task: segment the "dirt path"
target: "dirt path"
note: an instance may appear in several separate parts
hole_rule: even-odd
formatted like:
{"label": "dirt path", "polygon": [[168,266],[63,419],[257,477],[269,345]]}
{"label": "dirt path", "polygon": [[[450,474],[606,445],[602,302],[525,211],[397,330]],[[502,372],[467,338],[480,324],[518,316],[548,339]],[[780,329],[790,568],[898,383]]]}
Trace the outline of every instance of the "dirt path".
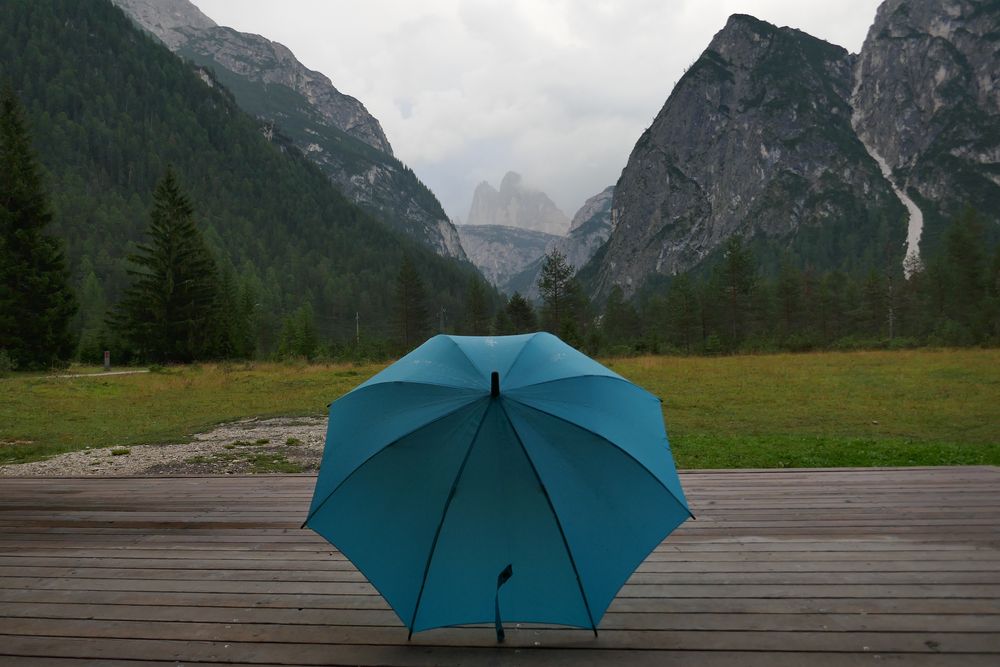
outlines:
{"label": "dirt path", "polygon": [[184,444],[96,448],[58,455],[44,461],[0,466],[0,476],[122,476],[188,474],[232,474],[308,472],[317,470],[322,456],[327,422],[326,417],[300,417],[294,418],[251,419],[222,425],[210,431],[195,435],[192,442]]}

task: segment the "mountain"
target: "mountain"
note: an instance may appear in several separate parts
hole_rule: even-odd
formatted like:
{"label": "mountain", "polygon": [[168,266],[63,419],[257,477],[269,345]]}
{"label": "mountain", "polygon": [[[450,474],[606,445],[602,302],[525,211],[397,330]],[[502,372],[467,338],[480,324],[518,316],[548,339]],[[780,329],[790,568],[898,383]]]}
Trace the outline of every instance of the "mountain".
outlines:
{"label": "mountain", "polygon": [[535,264],[552,243],[560,238],[546,233],[502,225],[459,225],[458,229],[462,244],[469,258],[490,282],[502,291],[507,291],[507,284],[511,277],[523,271],[530,265]]}
{"label": "mountain", "polygon": [[278,131],[286,136],[335,183],[347,197],[384,222],[422,241],[443,256],[465,258],[456,230],[433,194],[416,177],[411,170],[393,157],[392,149],[379,123],[358,100],[337,90],[327,76],[304,67],[286,47],[263,37],[216,25],[187,0],[113,0],[137,23],[163,41],[175,53],[208,69],[231,91],[242,108],[262,120],[267,137]]}
{"label": "mountain", "polygon": [[139,29],[110,3],[69,0],[7,0],[0,15],[0,79],[9,81],[25,107],[29,129],[51,194],[54,220],[50,230],[63,240],[84,313],[100,322],[105,314],[98,303],[113,304],[129,281],[126,258],[144,239],[153,189],[170,164],[194,204],[196,219],[223,270],[255,311],[259,346],[266,351],[273,350],[284,316],[304,306],[311,308],[322,336],[353,340],[357,313],[364,338],[389,337],[395,301],[395,280],[402,257],[410,256],[437,304],[459,313],[474,269],[470,264],[440,257],[429,248],[379,222],[340,194],[323,172],[278,131],[269,139],[262,135],[259,121],[243,112],[231,95],[207,70],[186,63]]}
{"label": "mountain", "polygon": [[[582,268],[608,239],[612,229],[611,214],[614,186],[610,186],[596,195],[588,199],[573,217],[569,233],[564,237],[558,237],[550,241],[543,253],[547,253],[557,250],[565,256],[568,264],[578,269]],[[544,257],[540,255],[537,259],[519,273],[512,276],[503,284],[502,289],[509,294],[515,291],[536,302],[540,297],[537,284],[541,271],[541,267]]]}
{"label": "mountain", "polygon": [[995,239],[1000,218],[1000,2],[994,0],[888,0],[880,5],[857,61],[854,101],[857,133],[886,161],[896,185],[909,194],[921,209],[924,221],[922,245],[934,248],[947,223],[971,203],[992,225]]}
{"label": "mountain", "polygon": [[653,275],[668,276],[693,269],[719,255],[721,244],[735,233],[743,236],[767,264],[776,265],[782,256],[791,255],[801,263],[824,268],[856,269],[902,262],[906,211],[851,126],[854,59],[846,50],[790,28],[780,28],[746,15],[734,15],[679,81],[650,127],[641,135],[616,186],[612,207],[613,230],[608,242],[586,271],[596,294],[606,296],[614,284],[630,295]]}
{"label": "mountain", "polygon": [[545,193],[525,185],[521,176],[513,171],[505,173],[499,191],[484,181],[476,187],[466,225],[498,225],[545,233],[550,235],[561,236],[569,230],[570,222]]}

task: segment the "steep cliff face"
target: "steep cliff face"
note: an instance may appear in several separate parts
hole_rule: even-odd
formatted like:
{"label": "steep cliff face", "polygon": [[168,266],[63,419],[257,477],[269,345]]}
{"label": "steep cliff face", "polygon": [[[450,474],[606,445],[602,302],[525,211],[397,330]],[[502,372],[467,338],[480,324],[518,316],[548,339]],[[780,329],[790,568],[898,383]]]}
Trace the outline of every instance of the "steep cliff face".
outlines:
{"label": "steep cliff face", "polygon": [[611,215],[613,232],[595,267],[588,267],[596,294],[605,295],[616,283],[629,295],[652,274],[670,275],[691,269],[714,255],[726,238],[739,233],[772,261],[787,252],[814,266],[853,268],[903,259],[906,211],[852,129],[850,98],[853,86],[854,58],[845,50],[789,28],[779,28],[748,16],[734,15],[678,83],[649,129],[640,137],[616,186]]}
{"label": "steep cliff face", "polygon": [[933,250],[945,223],[970,204],[994,225],[1000,222],[1000,2],[993,0],[886,0],[879,8],[857,62],[854,103],[856,113],[855,126],[860,136],[880,154],[892,171],[894,183],[909,193],[921,208],[927,221],[921,244]]}
{"label": "steep cliff face", "polygon": [[525,185],[521,176],[514,172],[509,172],[503,177],[499,191],[486,182],[481,182],[475,191],[467,221],[467,225],[498,225],[546,233],[552,235],[564,235],[570,227],[570,222],[545,193]]}
{"label": "steep cliff face", "polygon": [[490,282],[502,291],[509,291],[507,285],[511,277],[518,274],[537,261],[545,252],[550,243],[559,238],[541,232],[500,225],[459,225],[458,230],[463,247],[470,260],[484,275]]}
{"label": "steep cliff face", "polygon": [[261,120],[266,137],[278,132],[290,138],[295,146],[320,166],[347,197],[390,225],[425,242],[440,255],[465,259],[458,235],[436,198],[407,167],[393,157],[391,147],[379,123],[358,100],[337,90],[326,76],[303,66],[286,47],[263,37],[216,25],[187,0],[113,0],[138,24],[164,41],[173,51],[199,65],[212,69],[220,82],[230,89],[241,107]]}

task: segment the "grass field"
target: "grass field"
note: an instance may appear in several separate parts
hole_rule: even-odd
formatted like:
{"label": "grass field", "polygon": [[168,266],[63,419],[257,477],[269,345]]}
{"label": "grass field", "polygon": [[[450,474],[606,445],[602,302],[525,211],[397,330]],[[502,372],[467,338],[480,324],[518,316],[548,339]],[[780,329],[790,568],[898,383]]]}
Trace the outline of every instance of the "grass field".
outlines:
{"label": "grass field", "polygon": [[[605,360],[605,364],[663,399],[668,432],[678,466],[685,468],[865,466],[1000,464],[1000,350],[919,351],[828,353],[701,358],[657,357]],[[380,369],[379,365],[297,365],[256,363],[196,365],[143,374],[66,378],[17,374],[0,380],[0,463],[34,460],[83,447],[178,442],[217,423],[249,417],[324,413],[327,404]]]}

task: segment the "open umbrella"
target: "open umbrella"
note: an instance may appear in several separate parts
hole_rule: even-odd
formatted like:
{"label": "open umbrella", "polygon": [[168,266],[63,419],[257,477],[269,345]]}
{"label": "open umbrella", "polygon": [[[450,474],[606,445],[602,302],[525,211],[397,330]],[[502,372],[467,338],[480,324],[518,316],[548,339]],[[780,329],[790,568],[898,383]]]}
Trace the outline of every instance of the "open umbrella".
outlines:
{"label": "open umbrella", "polygon": [[446,625],[495,622],[498,640],[503,640],[502,621],[552,623],[594,629],[622,585],[651,550],[690,515],[669,448],[658,399],[547,333],[494,337],[437,336],[331,404],[326,446],[306,525],[334,544],[374,585],[412,633]]}

